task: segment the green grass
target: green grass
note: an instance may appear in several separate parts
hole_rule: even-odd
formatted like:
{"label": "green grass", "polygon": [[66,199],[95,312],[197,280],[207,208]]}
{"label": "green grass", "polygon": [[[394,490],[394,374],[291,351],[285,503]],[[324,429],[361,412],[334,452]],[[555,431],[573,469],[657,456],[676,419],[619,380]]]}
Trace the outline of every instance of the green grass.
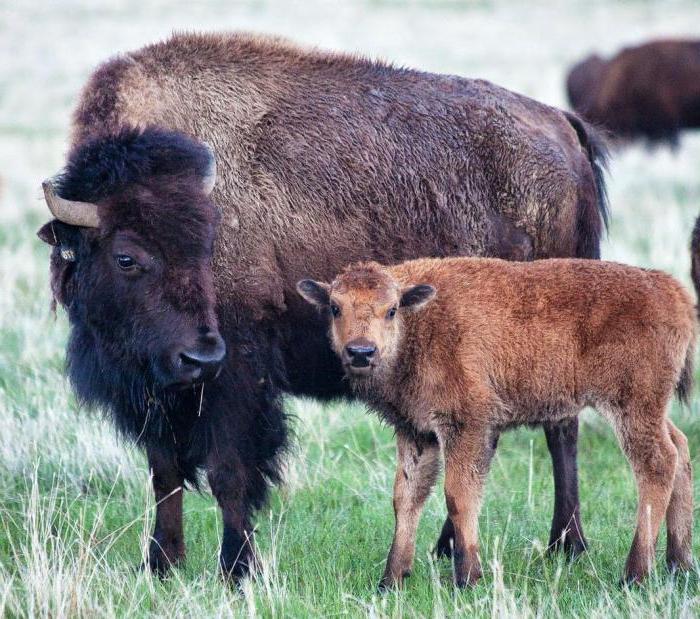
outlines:
{"label": "green grass", "polygon": [[[479,530],[486,577],[473,591],[454,591],[448,562],[429,557],[445,514],[440,485],[427,505],[419,531],[415,570],[403,591],[380,596],[375,592],[394,528],[391,501],[394,460],[393,435],[361,407],[289,400],[297,442],[287,464],[286,481],[258,516],[256,537],[263,561],[262,573],[239,593],[224,586],[216,574],[221,528],[218,511],[209,493],[185,495],[188,561],[164,582],[138,570],[153,522],[154,508],[144,456],[115,438],[111,427],[90,412],[78,410],[62,375],[66,329],[65,314],[49,312],[48,252],[33,235],[47,215],[40,200],[39,181],[58,169],[64,153],[71,105],[92,66],[113,53],[162,37],[173,28],[244,28],[279,32],[306,42],[382,55],[403,64],[484,77],[554,104],[563,105],[562,78],[566,65],[595,46],[607,51],[651,34],[681,33],[700,20],[700,6],[690,2],[563,3],[555,5],[486,1],[472,3],[390,2],[348,3],[331,8],[316,0],[294,6],[270,2],[193,4],[175,11],[159,3],[130,0],[101,9],[93,3],[69,0],[59,4],[24,2],[0,7],[0,57],[12,60],[0,66],[0,616],[336,616],[578,616],[694,616],[700,613],[697,572],[670,578],[663,563],[664,534],[659,541],[658,570],[644,587],[629,591],[616,586],[633,533],[636,497],[632,476],[608,426],[591,412],[582,417],[579,451],[582,515],[591,550],[574,562],[544,554],[553,502],[550,461],[541,431],[521,429],[502,436],[489,479]],[[605,258],[668,270],[688,284],[690,231],[700,203],[700,134],[685,136],[678,155],[635,147],[614,156],[609,183],[613,217],[610,236],[603,249]],[[672,416],[688,437],[696,468],[700,454],[700,397],[697,393],[688,412],[674,404]]]}

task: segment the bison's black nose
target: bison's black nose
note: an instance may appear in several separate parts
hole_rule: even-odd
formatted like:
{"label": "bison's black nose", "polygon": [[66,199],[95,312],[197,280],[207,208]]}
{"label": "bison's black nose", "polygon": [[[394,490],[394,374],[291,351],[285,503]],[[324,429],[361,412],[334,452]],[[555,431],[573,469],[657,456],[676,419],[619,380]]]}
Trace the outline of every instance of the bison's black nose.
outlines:
{"label": "bison's black nose", "polygon": [[351,364],[356,367],[365,367],[370,365],[370,361],[377,349],[376,346],[368,344],[363,344],[361,345],[358,344],[354,345],[346,345],[346,352]]}
{"label": "bison's black nose", "polygon": [[205,335],[200,336],[195,346],[178,350],[178,362],[183,372],[188,377],[190,382],[208,380],[216,377],[220,370],[226,351],[225,343],[219,334],[214,332],[210,332]]}

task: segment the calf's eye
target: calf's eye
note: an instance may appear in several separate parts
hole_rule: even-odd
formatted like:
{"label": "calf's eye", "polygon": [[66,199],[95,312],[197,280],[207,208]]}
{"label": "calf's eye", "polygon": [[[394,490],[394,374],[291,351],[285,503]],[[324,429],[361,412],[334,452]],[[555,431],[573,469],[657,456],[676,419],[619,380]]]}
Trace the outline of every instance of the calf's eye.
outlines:
{"label": "calf's eye", "polygon": [[135,260],[130,256],[124,254],[120,254],[115,257],[115,259],[119,268],[126,271],[131,270],[136,266]]}
{"label": "calf's eye", "polygon": [[395,317],[397,310],[397,308],[396,307],[392,307],[387,313],[386,317],[388,318],[386,319],[392,319]]}
{"label": "calf's eye", "polygon": [[333,317],[338,318],[336,317],[340,316],[341,311],[339,307],[335,304],[331,304],[330,307],[330,311]]}

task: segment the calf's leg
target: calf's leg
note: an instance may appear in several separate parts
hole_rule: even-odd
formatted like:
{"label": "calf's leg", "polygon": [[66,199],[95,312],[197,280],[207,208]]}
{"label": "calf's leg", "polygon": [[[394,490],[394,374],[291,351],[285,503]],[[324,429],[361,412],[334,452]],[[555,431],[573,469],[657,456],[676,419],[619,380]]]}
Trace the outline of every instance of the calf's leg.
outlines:
{"label": "calf's leg", "polygon": [[474,585],[482,575],[479,553],[478,538],[478,520],[484,484],[493,450],[487,430],[481,431],[473,426],[443,441],[445,452],[445,495],[448,513],[454,527],[454,542],[453,557],[455,584],[459,587]]}
{"label": "calf's leg", "polygon": [[666,422],[671,440],[678,451],[678,458],[670,501],[666,513],[667,535],[667,545],[666,558],[669,569],[690,569],[692,565],[692,555],[693,497],[692,469],[686,436],[667,418]]}
{"label": "calf's leg", "polygon": [[402,584],[402,579],[410,574],[414,557],[416,532],[423,506],[430,494],[435,483],[439,471],[440,457],[439,445],[435,437],[414,437],[398,431],[397,436],[397,452],[398,460],[395,478],[393,502],[395,517],[395,528],[393,541],[389,553],[384,574],[380,582],[380,589]]}
{"label": "calf's leg", "polygon": [[574,557],[585,550],[587,545],[580,520],[580,507],[578,489],[577,458],[578,418],[573,418],[554,424],[544,424],[543,428],[552,460],[553,468],[555,497],[553,518],[550,532],[549,549],[554,550],[563,549]]}
{"label": "calf's leg", "polygon": [[638,505],[636,530],[624,570],[623,581],[629,584],[640,582],[648,575],[654,564],[656,543],[660,526],[669,506],[678,462],[678,451],[671,439],[664,417],[665,406],[661,406],[657,412],[637,409],[621,411],[617,424],[622,446],[632,466],[638,487]]}
{"label": "calf's leg", "polygon": [[147,454],[148,460],[156,502],[156,518],[154,530],[149,547],[148,566],[155,572],[162,575],[166,573],[171,566],[180,562],[185,559],[185,546],[183,530],[183,487],[184,479],[178,468],[175,452],[166,448],[156,447],[147,447]]}
{"label": "calf's leg", "polygon": [[[433,551],[436,557],[441,558],[451,558],[454,541],[454,527],[451,519],[447,516],[444,523],[439,537]],[[496,450],[499,438],[499,433],[493,432],[492,449]]]}

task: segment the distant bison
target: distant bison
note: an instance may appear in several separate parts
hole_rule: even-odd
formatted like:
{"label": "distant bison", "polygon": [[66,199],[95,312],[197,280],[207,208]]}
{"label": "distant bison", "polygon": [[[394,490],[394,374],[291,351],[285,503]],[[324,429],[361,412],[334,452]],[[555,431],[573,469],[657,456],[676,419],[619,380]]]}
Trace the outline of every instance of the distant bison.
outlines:
{"label": "distant bison", "polygon": [[499,432],[514,426],[573,418],[586,406],[595,407],[612,424],[635,474],[639,496],[636,531],[624,572],[625,582],[642,581],[651,570],[660,523],[667,521],[667,562],[670,568],[692,568],[693,483],[687,439],[665,415],[674,390],[687,403],[692,385],[696,322],[692,299],[679,283],[666,274],[610,263],[576,260],[545,260],[527,264],[480,258],[415,259],[387,268],[371,262],[350,265],[329,284],[304,279],[297,284],[299,293],[328,317],[331,345],[341,361],[353,391],[396,429],[398,457],[394,488],[395,533],[381,586],[399,585],[412,566],[416,532],[423,504],[430,494],[444,456],[446,505],[454,527],[454,567],[457,586],[473,585],[482,575],[477,530],[484,484]]}
{"label": "distant bison", "polygon": [[571,106],[586,119],[607,129],[616,137],[622,139],[645,138],[651,142],[664,141],[677,144],[679,130],[700,127],[700,41],[662,40],[624,49],[607,61],[594,54],[573,67],[567,77],[567,92]]}
{"label": "distant bison", "polygon": [[[238,578],[254,564],[252,515],[263,504],[269,484],[280,479],[279,458],[287,442],[281,398],[285,392],[327,398],[350,395],[339,364],[327,343],[325,321],[294,292],[299,277],[329,278],[348,262],[365,258],[391,262],[419,256],[488,255],[522,260],[558,256],[597,258],[606,209],[601,166],[605,157],[595,133],[577,118],[485,82],[414,71],[347,55],[305,50],[280,40],[237,35],[181,35],[109,61],[92,75],[75,110],[71,147],[65,172],[45,184],[47,201],[56,219],[41,228],[40,237],[53,246],[51,265],[54,298],[67,308],[71,329],[67,360],[70,377],[80,400],[107,410],[118,427],[147,450],[158,506],[148,565],[160,571],[185,558],[181,486],[204,470],[223,513],[222,571]],[[576,468],[577,419],[545,427],[555,467],[556,499],[551,541],[577,553],[585,544],[580,524]],[[449,554],[453,532],[448,518],[438,548]]]}
{"label": "distant bison", "polygon": [[700,300],[700,215],[696,220],[694,226],[691,239],[691,277],[696,293],[696,299]]}

